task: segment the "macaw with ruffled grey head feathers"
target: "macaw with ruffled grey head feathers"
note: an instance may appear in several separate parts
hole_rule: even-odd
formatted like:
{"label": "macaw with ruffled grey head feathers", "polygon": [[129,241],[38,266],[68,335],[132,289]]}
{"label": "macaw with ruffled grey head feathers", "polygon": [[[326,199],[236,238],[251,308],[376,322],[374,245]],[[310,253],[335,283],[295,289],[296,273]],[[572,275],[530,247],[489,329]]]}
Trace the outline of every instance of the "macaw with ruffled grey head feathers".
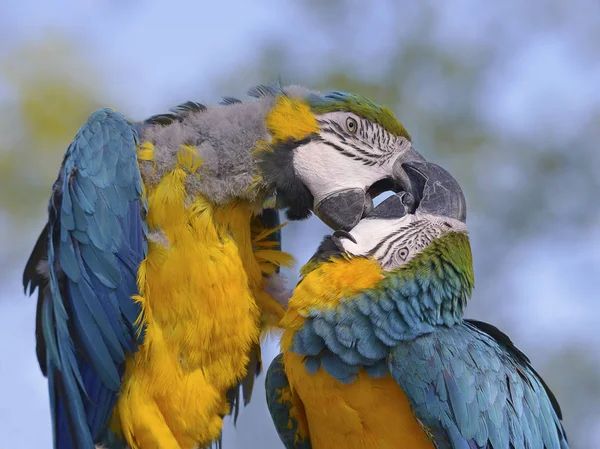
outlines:
{"label": "macaw with ruffled grey head feathers", "polygon": [[459,185],[448,172],[435,164],[421,161],[402,164],[410,183],[409,189],[385,200],[348,232],[341,230],[325,238],[310,262],[302,268],[303,276],[289,302],[289,307],[281,323],[284,329],[281,345],[283,352],[272,362],[266,377],[267,402],[279,435],[287,449],[393,449],[569,449],[559,406],[551,391],[530,364],[529,360],[502,331],[489,324],[463,318],[463,312],[474,285],[471,251],[466,228],[466,202]]}
{"label": "macaw with ruffled grey head feathers", "polygon": [[277,272],[291,257],[280,250],[279,218],[274,208],[287,208],[290,219],[305,218],[311,210],[336,229],[350,229],[370,208],[369,188],[378,183],[403,183],[398,161],[421,158],[411,149],[409,136],[389,111],[355,95],[336,93],[321,96],[302,87],[259,87],[249,90],[254,99],[244,102],[231,98],[210,107],[192,101],[142,122],[132,123],[110,108],[94,112],[78,132],[65,155],[50,197],[47,223],[26,266],[23,281],[31,293],[38,288],[37,353],[41,369],[48,379],[55,449],[92,449],[95,443],[108,447],[185,449],[203,447],[220,438],[223,416],[238,413],[240,388],[245,403],[249,402],[254,378],[261,368],[259,338],[264,328],[277,324],[284,312]]}
{"label": "macaw with ruffled grey head feathers", "polygon": [[[302,97],[309,106],[312,114],[305,117],[308,132],[274,147],[274,151],[263,155],[260,162],[262,171],[272,180],[279,196],[284,198],[281,204],[288,207],[288,218],[305,218],[312,211],[333,229],[350,229],[373,208],[373,198],[387,190],[399,191],[408,184],[402,165],[403,162],[424,160],[422,156],[413,148],[410,136],[404,127],[395,117],[390,109],[380,106],[365,98],[354,94],[339,92],[320,95],[311,92]],[[299,184],[291,183],[296,178]],[[302,120],[298,113],[298,123]]]}

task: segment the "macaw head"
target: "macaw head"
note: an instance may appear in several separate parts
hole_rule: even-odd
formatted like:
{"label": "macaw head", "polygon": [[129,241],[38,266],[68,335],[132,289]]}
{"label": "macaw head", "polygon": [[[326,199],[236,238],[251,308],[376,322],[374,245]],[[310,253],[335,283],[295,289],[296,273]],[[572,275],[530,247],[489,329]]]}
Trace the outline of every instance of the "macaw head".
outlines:
{"label": "macaw head", "polygon": [[435,164],[428,162],[403,162],[402,167],[410,181],[410,187],[406,190],[389,197],[376,207],[350,231],[338,231],[333,234],[334,243],[344,252],[352,256],[366,256],[375,258],[386,271],[397,270],[424,253],[437,242],[450,235],[458,238],[459,245],[454,244],[438,245],[436,257],[441,255],[440,251],[455,251],[463,247],[467,249],[465,256],[459,258],[466,263],[465,270],[472,272],[472,264],[466,226],[466,201],[459,184],[446,170]]}
{"label": "macaw head", "polygon": [[423,157],[413,148],[410,136],[404,127],[395,117],[391,110],[358,95],[337,91],[322,95],[297,87],[288,87],[275,93],[275,105],[267,115],[266,123],[272,139],[259,155],[259,165],[264,178],[276,192],[278,207],[286,208],[289,219],[300,219],[308,217],[312,211],[325,223],[335,230],[349,230],[373,210],[373,198],[389,189],[398,192],[405,189],[409,181],[402,164],[406,162],[424,161]]}

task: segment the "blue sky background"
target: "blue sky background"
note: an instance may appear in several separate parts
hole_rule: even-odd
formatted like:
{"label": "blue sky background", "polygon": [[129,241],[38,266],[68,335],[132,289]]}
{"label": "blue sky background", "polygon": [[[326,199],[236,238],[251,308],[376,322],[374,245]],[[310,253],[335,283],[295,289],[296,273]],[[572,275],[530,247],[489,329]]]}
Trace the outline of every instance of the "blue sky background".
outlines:
{"label": "blue sky background", "polygon": [[[36,48],[57,36],[73,45],[85,65],[68,67],[68,78],[84,83],[92,77],[101,85],[101,105],[115,107],[137,120],[189,99],[213,103],[225,95],[242,95],[249,86],[271,80],[262,77],[282,75],[285,81],[327,83],[333,70],[372,85],[393,82],[388,75],[399,47],[413,43],[451,57],[447,75],[427,61],[402,68],[403,77],[397,80],[404,99],[398,109],[424,155],[436,155],[464,180],[471,209],[469,219],[478,280],[469,314],[500,325],[529,356],[557,393],[560,402],[575,418],[566,421],[577,428],[579,448],[600,440],[599,385],[593,380],[600,369],[598,319],[600,315],[600,211],[598,193],[600,174],[600,6],[594,1],[505,2],[501,5],[462,0],[427,7],[392,1],[224,1],[218,2],[166,1],[28,1],[3,4],[0,19],[0,60],[25,45]],[[46,384],[38,368],[34,350],[35,298],[25,299],[20,284],[21,270],[44,219],[45,209],[41,203],[35,219],[17,223],[9,210],[0,210],[0,230],[18,233],[18,238],[2,243],[0,258],[16,260],[4,265],[0,278],[0,449],[50,448],[51,442]],[[482,142],[475,154],[445,154],[424,116],[447,123],[466,113],[494,139]],[[279,447],[259,388],[249,409],[241,416],[237,432],[228,425],[224,447]],[[300,265],[309,258],[327,229],[315,219],[284,228],[284,247],[295,255]],[[11,82],[0,76],[0,105],[11,104],[20,94]],[[456,91],[444,79],[454,76],[453,67],[473,67],[474,81],[456,81]],[[280,54],[281,66],[261,59],[270,47]],[[557,167],[549,175],[540,170],[550,152]],[[276,354],[275,342],[266,346],[265,364]],[[58,152],[50,172],[55,174],[61,158]],[[473,100],[462,102],[461,93],[469,92]],[[538,200],[533,191],[545,191]],[[295,281],[295,271],[290,271],[290,282]]]}

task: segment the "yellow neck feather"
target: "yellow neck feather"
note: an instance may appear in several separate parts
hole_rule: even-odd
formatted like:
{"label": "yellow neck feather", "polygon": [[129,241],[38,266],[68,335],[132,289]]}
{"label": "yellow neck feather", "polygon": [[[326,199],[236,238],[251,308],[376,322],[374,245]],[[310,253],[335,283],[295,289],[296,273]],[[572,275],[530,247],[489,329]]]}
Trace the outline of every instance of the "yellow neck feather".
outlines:
{"label": "yellow neck feather", "polygon": [[272,135],[274,143],[283,142],[289,139],[300,140],[311,134],[319,132],[318,124],[315,116],[312,112],[310,106],[298,98],[281,95],[277,97],[275,105],[267,115],[266,120],[266,125]]}

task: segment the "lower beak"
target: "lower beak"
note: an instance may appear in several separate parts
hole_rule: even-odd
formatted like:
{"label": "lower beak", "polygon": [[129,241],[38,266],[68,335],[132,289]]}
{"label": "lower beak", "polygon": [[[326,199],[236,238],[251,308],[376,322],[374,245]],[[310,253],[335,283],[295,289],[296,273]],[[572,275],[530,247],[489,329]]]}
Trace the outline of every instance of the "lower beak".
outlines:
{"label": "lower beak", "polygon": [[354,228],[363,217],[370,216],[374,213],[378,215],[383,214],[390,217],[398,214],[402,210],[402,214],[414,212],[414,202],[411,193],[413,187],[412,182],[402,164],[414,162],[425,162],[423,156],[411,147],[397,158],[388,177],[382,181],[387,181],[404,194],[398,198],[398,195],[388,198],[377,208],[378,212],[373,210],[373,200],[370,193],[361,188],[350,188],[334,192],[317,203],[314,207],[314,213],[327,225],[335,230],[344,230],[348,231]]}
{"label": "lower beak", "polygon": [[358,223],[364,214],[364,210],[367,204],[365,190],[358,188],[337,191],[331,194],[320,201],[314,208],[314,212],[326,225],[335,230],[344,230],[349,231]]}

